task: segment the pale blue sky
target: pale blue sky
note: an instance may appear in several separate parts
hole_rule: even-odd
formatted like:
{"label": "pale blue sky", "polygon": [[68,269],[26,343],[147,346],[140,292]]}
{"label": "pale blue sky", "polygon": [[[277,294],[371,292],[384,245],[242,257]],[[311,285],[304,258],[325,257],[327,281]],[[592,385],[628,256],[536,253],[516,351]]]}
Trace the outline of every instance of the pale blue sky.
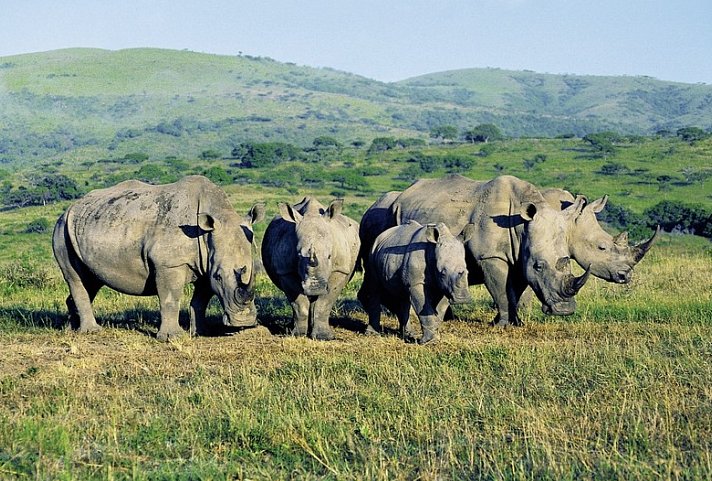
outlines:
{"label": "pale blue sky", "polygon": [[393,81],[431,72],[473,67],[494,67],[542,72],[605,75],[647,75],[666,80],[712,83],[712,0],[290,0],[203,0],[199,1],[165,0],[3,0],[0,12],[0,56],[70,47],[94,47],[114,50],[133,47],[158,47],[224,54],[244,53],[302,65],[334,68],[385,81]]}

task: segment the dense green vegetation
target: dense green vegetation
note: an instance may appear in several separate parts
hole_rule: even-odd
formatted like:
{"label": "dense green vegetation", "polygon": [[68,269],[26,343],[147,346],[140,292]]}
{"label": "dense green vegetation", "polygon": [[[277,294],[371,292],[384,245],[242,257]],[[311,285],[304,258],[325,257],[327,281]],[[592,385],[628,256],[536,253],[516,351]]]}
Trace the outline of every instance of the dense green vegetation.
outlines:
{"label": "dense green vegetation", "polygon": [[[492,69],[444,72],[388,84],[329,69],[315,69],[249,56],[221,56],[182,51],[142,49],[116,51],[77,49],[0,58],[0,164],[32,163],[46,159],[70,159],[80,161],[149,151],[153,157],[179,156],[197,157],[205,151],[228,152],[242,142],[286,142],[307,148],[318,137],[329,136],[346,145],[380,136],[426,138],[444,126],[454,126],[460,133],[482,125],[494,125],[506,136],[531,136],[584,135],[608,130],[628,134],[650,134],[663,130],[674,132],[680,128],[697,128],[707,132],[712,126],[712,86],[677,84],[644,77],[589,77],[548,75]],[[446,130],[444,139],[453,133]]]}

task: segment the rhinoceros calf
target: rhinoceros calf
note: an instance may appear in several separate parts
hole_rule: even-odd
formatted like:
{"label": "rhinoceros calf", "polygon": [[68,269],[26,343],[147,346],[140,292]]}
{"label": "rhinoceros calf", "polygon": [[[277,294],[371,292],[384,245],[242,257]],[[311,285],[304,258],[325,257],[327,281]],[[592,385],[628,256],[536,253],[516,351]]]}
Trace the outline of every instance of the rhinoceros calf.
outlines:
{"label": "rhinoceros calf", "polygon": [[67,302],[71,323],[81,332],[92,332],[100,329],[94,316],[91,304],[99,289],[104,285],[123,293],[142,296],[159,295],[161,321],[157,339],[167,340],[183,333],[178,321],[180,305],[184,285],[191,282],[196,286],[190,305],[191,334],[195,334],[202,325],[207,305],[213,294],[217,295],[224,310],[224,323],[233,326],[250,326],[256,324],[256,311],[254,307],[252,224],[264,218],[264,205],[255,205],[243,219],[235,213],[225,193],[205,177],[190,176],[172,184],[155,186],[136,181],[125,181],[113,187],[93,191],[69,207],[56,224],[53,237],[53,252],[70,290]]}
{"label": "rhinoceros calf", "polygon": [[404,224],[388,229],[376,238],[366,264],[363,284],[357,295],[369,317],[368,332],[381,332],[380,317],[382,303],[398,317],[402,336],[407,340],[413,337],[409,324],[409,315],[411,306],[419,318],[423,334],[419,343],[424,344],[437,339],[437,329],[449,304],[469,302],[471,298],[468,288],[468,275],[465,258],[465,249],[463,243],[455,237],[444,223],[423,226],[413,220]]}
{"label": "rhinoceros calf", "polygon": [[353,274],[360,244],[358,233],[358,223],[342,214],[343,200],[335,200],[326,208],[314,198],[307,197],[296,205],[280,204],[280,214],[271,221],[265,233],[262,245],[262,258],[265,270],[275,285],[285,293],[293,309],[293,335],[307,335],[314,339],[329,340],[334,338],[334,333],[329,324],[329,315],[338,296]]}

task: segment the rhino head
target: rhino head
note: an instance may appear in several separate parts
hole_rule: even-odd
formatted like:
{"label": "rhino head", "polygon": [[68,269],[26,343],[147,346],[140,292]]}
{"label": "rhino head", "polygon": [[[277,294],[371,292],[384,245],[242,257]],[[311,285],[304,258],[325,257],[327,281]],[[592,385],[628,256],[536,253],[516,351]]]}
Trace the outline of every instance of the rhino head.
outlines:
{"label": "rhino head", "polygon": [[252,225],[264,218],[265,209],[263,204],[255,204],[241,222],[233,215],[224,214],[221,216],[204,213],[198,213],[198,225],[205,234],[205,243],[207,247],[205,266],[211,287],[221,303],[224,312],[223,321],[226,326],[247,326],[256,324],[256,311],[254,303],[254,275],[253,254],[254,250]]}
{"label": "rhino head", "polygon": [[313,202],[307,202],[304,214],[289,204],[280,204],[280,214],[284,220],[295,223],[295,231],[297,242],[296,248],[298,273],[304,294],[308,296],[318,296],[328,294],[329,286],[329,279],[333,269],[333,263],[332,252],[334,247],[330,222],[341,213],[343,206],[343,199],[335,200],[325,209],[315,207]]}
{"label": "rhino head", "polygon": [[542,310],[545,314],[562,315],[572,314],[575,310],[576,305],[574,297],[587,281],[590,273],[590,268],[579,278],[571,274],[567,241],[567,227],[568,217],[558,210],[553,209],[545,204],[528,203],[523,205],[520,214],[524,222],[524,227],[520,254],[525,278],[542,303]]}
{"label": "rhino head", "polygon": [[452,304],[465,303],[471,301],[471,296],[468,286],[468,274],[465,257],[465,248],[463,242],[453,235],[447,226],[443,223],[427,224],[425,231],[425,237],[428,243],[434,244],[434,259],[438,286]]}
{"label": "rhino head", "polygon": [[610,282],[621,283],[630,283],[633,268],[645,255],[652,246],[660,231],[659,227],[648,240],[634,246],[628,245],[628,232],[623,232],[614,237],[603,230],[596,218],[596,214],[602,211],[607,201],[607,196],[589,203],[584,196],[578,196],[571,206],[563,210],[570,217],[569,230],[569,247],[572,257],[583,267],[589,266],[593,275]]}

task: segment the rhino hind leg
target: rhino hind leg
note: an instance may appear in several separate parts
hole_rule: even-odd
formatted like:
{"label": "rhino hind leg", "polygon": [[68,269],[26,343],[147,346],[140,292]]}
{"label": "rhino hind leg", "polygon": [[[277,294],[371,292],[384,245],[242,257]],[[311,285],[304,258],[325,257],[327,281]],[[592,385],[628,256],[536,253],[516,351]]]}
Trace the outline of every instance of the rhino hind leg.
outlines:
{"label": "rhino hind leg", "polygon": [[[71,327],[81,333],[89,333],[101,331],[102,327],[97,322],[93,313],[92,304],[95,297],[102,285],[97,281],[91,279],[87,279],[78,282],[77,284],[70,284],[70,290],[71,294],[67,297],[66,302],[69,314],[69,320]],[[74,300],[79,298],[79,304]]]}

